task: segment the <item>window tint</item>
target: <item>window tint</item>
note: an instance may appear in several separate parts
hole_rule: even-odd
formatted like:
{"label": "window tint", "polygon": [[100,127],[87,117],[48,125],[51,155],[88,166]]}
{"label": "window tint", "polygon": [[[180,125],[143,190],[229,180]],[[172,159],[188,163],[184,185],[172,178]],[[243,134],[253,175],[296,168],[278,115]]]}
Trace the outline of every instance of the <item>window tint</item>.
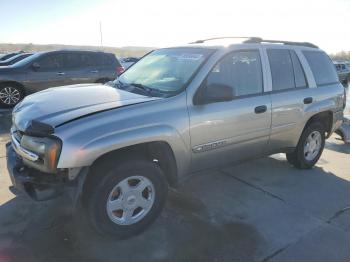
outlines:
{"label": "window tint", "polygon": [[330,59],[324,52],[314,51],[304,51],[303,53],[305,56],[309,64],[314,76],[317,85],[323,85],[330,84],[338,82],[338,79],[336,71]]}
{"label": "window tint", "polygon": [[103,64],[107,66],[113,65],[114,61],[112,56],[110,55],[105,54],[101,57],[103,57]]}
{"label": "window tint", "polygon": [[290,52],[292,60],[294,71],[295,85],[298,89],[299,88],[307,87],[307,85],[304,72],[298,57],[297,57],[296,53],[292,50]]}
{"label": "window tint", "polygon": [[62,68],[62,55],[60,54],[49,54],[40,59],[39,60],[38,62],[41,70],[55,70],[61,68]]}
{"label": "window tint", "polygon": [[63,56],[63,63],[65,68],[71,68],[69,69],[77,68],[81,67],[81,54],[77,53],[64,53]]}
{"label": "window tint", "polygon": [[223,59],[214,67],[210,73],[207,78],[207,85],[214,84],[223,84],[232,87],[235,96],[240,96],[253,94],[262,93],[263,89],[262,74],[261,62],[259,52],[260,51],[252,50],[250,51],[241,51],[232,53],[228,55]]}
{"label": "window tint", "polygon": [[94,66],[96,64],[94,60],[95,57],[91,54],[87,53],[82,53],[81,56],[81,62],[83,66],[89,66],[87,67]]}
{"label": "window tint", "polygon": [[268,57],[270,65],[272,77],[272,90],[279,90],[290,89],[295,87],[293,68],[293,66],[289,50],[283,49],[272,49],[267,51]]}

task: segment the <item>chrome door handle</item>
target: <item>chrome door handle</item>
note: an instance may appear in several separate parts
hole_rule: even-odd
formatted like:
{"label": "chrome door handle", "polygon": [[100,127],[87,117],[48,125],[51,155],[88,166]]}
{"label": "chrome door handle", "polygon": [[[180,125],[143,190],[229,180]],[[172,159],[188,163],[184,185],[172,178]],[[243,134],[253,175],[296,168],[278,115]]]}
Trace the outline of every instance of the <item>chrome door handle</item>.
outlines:
{"label": "chrome door handle", "polygon": [[65,75],[65,73],[63,72],[58,72],[57,75]]}
{"label": "chrome door handle", "polygon": [[90,72],[92,73],[98,73],[98,70],[94,70],[92,71]]}

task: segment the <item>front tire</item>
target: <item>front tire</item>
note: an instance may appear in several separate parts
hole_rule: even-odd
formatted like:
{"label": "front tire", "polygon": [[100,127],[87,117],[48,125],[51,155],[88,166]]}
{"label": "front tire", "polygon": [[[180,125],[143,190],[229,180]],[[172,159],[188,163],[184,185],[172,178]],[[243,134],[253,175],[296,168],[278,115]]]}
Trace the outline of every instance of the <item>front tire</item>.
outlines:
{"label": "front tire", "polygon": [[24,97],[24,93],[22,88],[16,85],[12,84],[1,84],[0,87],[0,106],[2,107],[9,108],[13,107],[21,101]]}
{"label": "front tire", "polygon": [[325,143],[325,131],[323,125],[319,123],[315,122],[308,125],[304,130],[300,138],[297,146],[294,152],[286,154],[288,162],[297,168],[302,169],[310,169],[316,164],[320,157],[323,151]]}
{"label": "front tire", "polygon": [[87,191],[84,192],[86,201],[86,209],[89,220],[95,229],[100,233],[115,236],[122,239],[130,237],[138,234],[145,230],[159,215],[165,203],[168,190],[168,185],[162,170],[154,163],[143,159],[135,160],[130,159],[118,164],[107,164],[108,168],[97,168],[95,172],[89,175],[95,176],[90,182]]}

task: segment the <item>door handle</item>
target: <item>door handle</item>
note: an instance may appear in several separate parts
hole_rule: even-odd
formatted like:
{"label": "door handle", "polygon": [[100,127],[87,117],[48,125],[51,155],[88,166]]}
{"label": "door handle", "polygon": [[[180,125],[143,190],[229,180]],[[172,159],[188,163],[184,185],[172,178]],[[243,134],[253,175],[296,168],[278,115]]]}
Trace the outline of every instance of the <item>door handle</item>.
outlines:
{"label": "door handle", "polygon": [[91,73],[98,73],[98,70],[92,70]]}
{"label": "door handle", "polygon": [[58,72],[57,75],[65,75],[65,73],[63,72]]}
{"label": "door handle", "polygon": [[254,110],[256,114],[258,114],[263,113],[267,111],[267,106],[265,105],[261,105],[263,106],[259,106],[255,107],[255,110]]}
{"label": "door handle", "polygon": [[304,98],[303,102],[305,103],[303,104],[311,104],[313,102],[313,98],[311,97],[306,97],[308,98]]}

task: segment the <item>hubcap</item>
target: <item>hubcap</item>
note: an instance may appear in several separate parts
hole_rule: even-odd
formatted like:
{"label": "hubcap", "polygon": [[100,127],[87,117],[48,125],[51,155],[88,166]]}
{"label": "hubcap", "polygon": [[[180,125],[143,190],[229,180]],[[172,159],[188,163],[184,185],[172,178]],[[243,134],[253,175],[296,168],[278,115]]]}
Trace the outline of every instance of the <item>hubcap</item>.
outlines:
{"label": "hubcap", "polygon": [[20,93],[16,88],[12,87],[5,87],[0,90],[0,98],[1,102],[2,102],[7,105],[13,105],[17,103],[20,99]]}
{"label": "hubcap", "polygon": [[147,215],[151,209],[153,205],[155,197],[155,192],[153,184],[148,178],[141,176],[132,176],[125,179],[120,182],[114,187],[110,193],[108,198],[106,207],[107,213],[111,221],[119,225],[130,225],[135,223],[139,221]]}
{"label": "hubcap", "polygon": [[306,160],[310,161],[314,160],[319,153],[321,148],[322,142],[322,137],[319,131],[313,131],[308,137],[306,140],[304,147],[304,155]]}

